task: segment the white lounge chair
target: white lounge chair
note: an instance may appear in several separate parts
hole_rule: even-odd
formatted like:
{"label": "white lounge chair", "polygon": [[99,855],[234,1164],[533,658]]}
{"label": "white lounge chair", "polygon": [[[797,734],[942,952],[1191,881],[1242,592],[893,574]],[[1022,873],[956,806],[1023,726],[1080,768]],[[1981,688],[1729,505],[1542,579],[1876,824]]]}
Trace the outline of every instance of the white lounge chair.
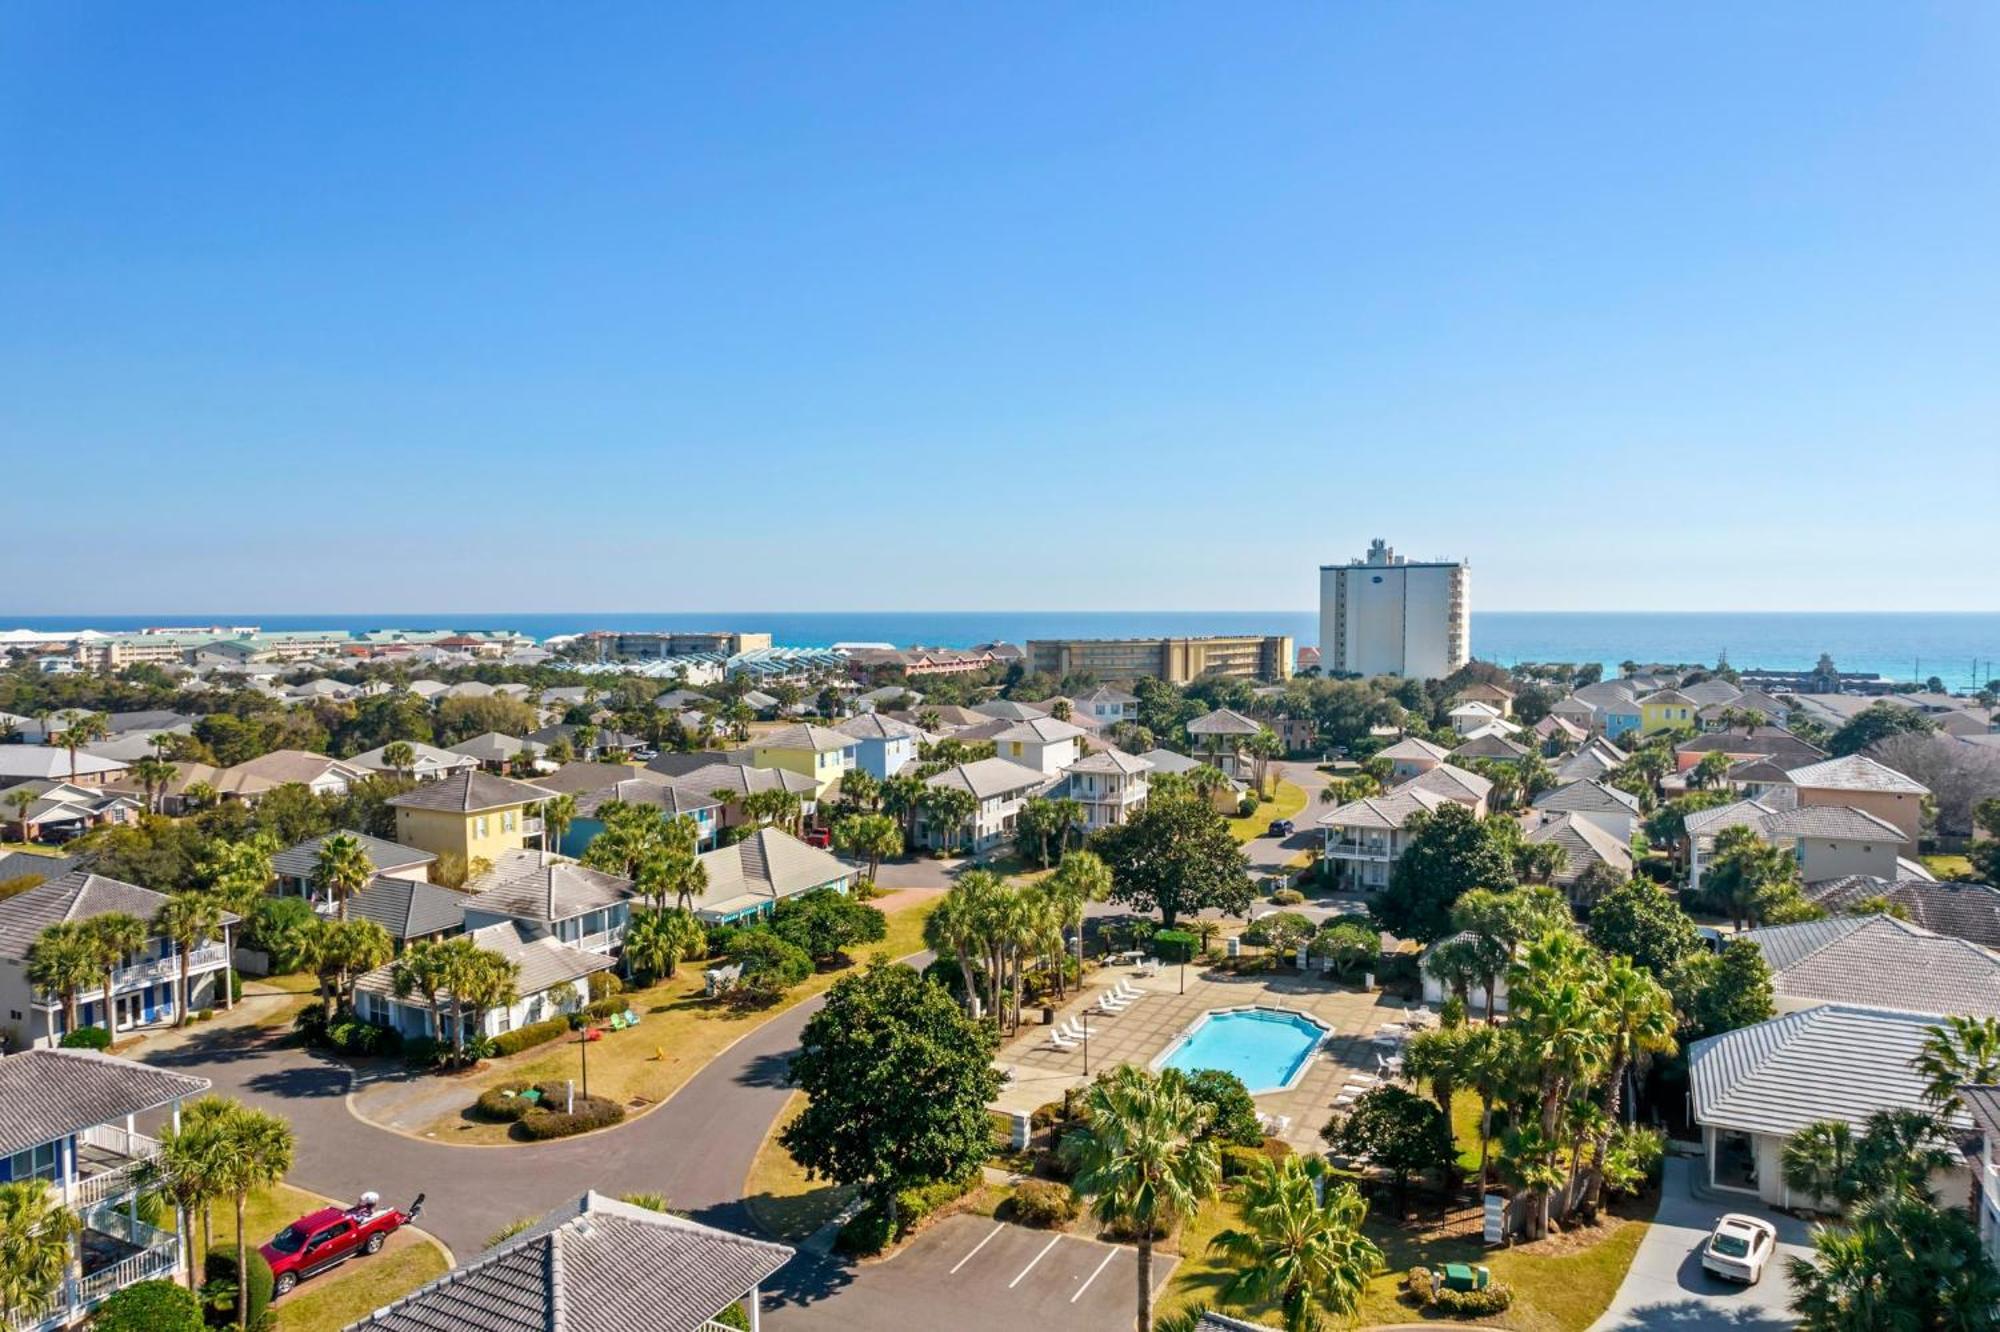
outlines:
{"label": "white lounge chair", "polygon": [[1052,1031],[1048,1038],[1048,1047],[1059,1051],[1070,1051],[1079,1048],[1079,1043],[1069,1039],[1060,1031]]}
{"label": "white lounge chair", "polygon": [[1089,1034],[1087,1025],[1072,1017],[1058,1028],[1058,1033],[1071,1041],[1079,1041]]}
{"label": "white lounge chair", "polygon": [[1125,1011],[1126,1005],[1116,1001],[1108,995],[1100,995],[1092,1011],[1108,1016],[1116,1016],[1121,1014]]}
{"label": "white lounge chair", "polygon": [[1125,978],[1121,978],[1108,992],[1118,999],[1128,1003],[1145,997],[1147,992],[1131,986]]}

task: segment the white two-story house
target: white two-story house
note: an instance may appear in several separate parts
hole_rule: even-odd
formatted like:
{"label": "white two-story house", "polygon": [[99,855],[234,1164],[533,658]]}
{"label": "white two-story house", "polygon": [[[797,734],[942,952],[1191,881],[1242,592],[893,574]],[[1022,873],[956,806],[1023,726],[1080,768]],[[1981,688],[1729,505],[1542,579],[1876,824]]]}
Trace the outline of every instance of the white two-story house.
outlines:
{"label": "white two-story house", "polygon": [[[0,1010],[13,1047],[56,1045],[67,1031],[66,997],[39,989],[27,979],[29,951],[47,927],[120,912],[150,923],[167,900],[163,894],[75,868],[0,903]],[[82,987],[76,996],[78,1026],[106,1027],[115,1032],[174,1023],[179,1015],[181,962],[174,944],[157,934],[112,969],[109,1003],[101,980]],[[194,948],[188,960],[192,1010],[228,1006],[227,972],[233,931],[240,919],[225,911],[219,936]]]}
{"label": "white two-story house", "polygon": [[1050,717],[1037,717],[1016,722],[991,736],[997,756],[1023,766],[1036,769],[1051,778],[1077,762],[1084,730],[1076,725]]}
{"label": "white two-story house", "polygon": [[619,948],[630,920],[630,905],[636,891],[631,881],[546,852],[517,850],[501,853],[491,868],[466,884],[470,895],[463,905],[465,929],[470,932],[510,920],[519,923],[531,938],[548,937],[586,952],[609,955]]}
{"label": "white two-story house", "polygon": [[1429,812],[1448,802],[1452,798],[1418,786],[1407,785],[1392,791],[1344,804],[1317,818],[1323,833],[1322,857],[1338,888],[1349,891],[1376,891],[1387,887],[1396,860],[1400,858],[1406,844],[1405,825],[1418,812]]}
{"label": "white two-story house", "polygon": [[160,1143],[136,1130],[139,1117],[162,1118],[178,1126],[181,1101],[209,1090],[209,1081],[94,1052],[34,1048],[0,1060],[0,1182],[44,1181],[74,1216],[77,1228],[72,1262],[50,1290],[15,1313],[9,1332],[48,1332],[77,1325],[115,1292],[144,1280],[174,1279],[180,1266],[186,1216],[177,1216],[170,1231],[141,1221],[139,1199]]}
{"label": "white two-story house", "polygon": [[977,852],[985,850],[1012,836],[1021,806],[1029,798],[1051,785],[1050,775],[1005,758],[994,757],[961,764],[927,779],[928,787],[950,787],[967,791],[977,803],[974,812],[961,828],[941,827],[921,811],[915,822],[916,841],[923,846]]}
{"label": "white two-story house", "polygon": [[1064,771],[1062,784],[1052,794],[1078,801],[1084,810],[1083,829],[1087,834],[1122,824],[1144,805],[1149,793],[1149,776],[1154,764],[1111,746],[1077,761]]}

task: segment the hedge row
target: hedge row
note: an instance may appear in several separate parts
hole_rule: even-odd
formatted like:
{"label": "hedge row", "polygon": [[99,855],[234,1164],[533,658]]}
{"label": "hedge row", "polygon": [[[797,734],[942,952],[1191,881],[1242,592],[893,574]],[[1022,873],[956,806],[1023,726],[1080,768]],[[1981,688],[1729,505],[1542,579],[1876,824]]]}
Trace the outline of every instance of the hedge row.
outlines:
{"label": "hedge row", "polygon": [[520,1027],[497,1036],[491,1041],[494,1057],[505,1057],[554,1040],[570,1031],[568,1018],[558,1017]]}

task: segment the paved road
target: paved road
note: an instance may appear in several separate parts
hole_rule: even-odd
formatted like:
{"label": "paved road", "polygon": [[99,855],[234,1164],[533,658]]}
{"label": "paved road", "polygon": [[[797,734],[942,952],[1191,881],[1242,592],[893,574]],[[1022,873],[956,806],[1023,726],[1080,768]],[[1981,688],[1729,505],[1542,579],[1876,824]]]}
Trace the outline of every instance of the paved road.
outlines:
{"label": "paved road", "polygon": [[739,1200],[753,1156],[789,1095],[783,1076],[804,1024],[824,1001],[817,996],[759,1027],[703,1068],[679,1093],[648,1114],[614,1130],[549,1144],[473,1147],[423,1141],[375,1127],[351,1115],[344,1104],[351,1073],[344,1067],[295,1047],[274,1044],[254,1029],[225,1030],[148,1058],[150,1062],[210,1078],[218,1091],[287,1115],[299,1132],[293,1183],[336,1198],[350,1198],[371,1187],[398,1205],[420,1190],[428,1195],[422,1224],[464,1259],[479,1251],[486,1237],[517,1218],[541,1214],[590,1187],[606,1192],[658,1191],[699,1220],[739,1230],[749,1228]]}
{"label": "paved road", "polygon": [[[956,1332],[1016,1332],[1024,1327],[1046,1332],[1098,1332],[1131,1326],[1136,1302],[1136,1250],[1084,1238],[1017,1226],[962,1214],[939,1222],[890,1260],[857,1268],[803,1255],[775,1277],[762,1323],[775,1332],[796,1328],[822,1332],[878,1332],[882,1329],[950,1327]],[[1156,1290],[1166,1285],[1174,1259],[1159,1254],[1152,1274]]]}
{"label": "paved road", "polygon": [[[1787,1307],[1791,1291],[1784,1269],[1785,1258],[1810,1254],[1807,1225],[1796,1219],[1759,1206],[1753,1199],[1723,1203],[1694,1197],[1691,1186],[1701,1163],[1683,1158],[1667,1159],[1662,1202],[1609,1309],[1590,1332],[1639,1332],[1644,1329],[1734,1329],[1738,1332],[1778,1332],[1796,1325]],[[1779,1247],[1759,1285],[1745,1287],[1710,1276],[1701,1268],[1699,1250],[1724,1212],[1741,1212],[1768,1220],[1778,1228]]]}

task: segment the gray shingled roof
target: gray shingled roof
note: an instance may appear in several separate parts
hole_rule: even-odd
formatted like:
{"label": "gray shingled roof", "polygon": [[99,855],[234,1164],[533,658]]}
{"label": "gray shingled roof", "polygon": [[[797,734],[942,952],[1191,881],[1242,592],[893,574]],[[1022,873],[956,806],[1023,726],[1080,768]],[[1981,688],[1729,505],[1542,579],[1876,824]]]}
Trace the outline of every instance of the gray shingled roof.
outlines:
{"label": "gray shingled roof", "polygon": [[993,757],[956,765],[927,779],[926,786],[954,786],[968,791],[983,801],[1048,783],[1051,779],[1041,771],[1007,759]]}
{"label": "gray shingled roof", "polygon": [[521,919],[550,922],[628,900],[635,892],[631,881],[541,851],[518,849],[502,852],[491,868],[466,885],[472,895],[463,902],[466,910],[482,910]]}
{"label": "gray shingled roof", "polygon": [[1920,1013],[2000,1017],[2000,956],[1964,940],[1938,935],[1890,916],[1843,916],[1747,931],[1741,936],[1759,945],[1771,970],[1774,993],[1782,1000],[1847,1004]]}
{"label": "gray shingled roof", "polygon": [[1316,823],[1320,826],[1390,830],[1402,828],[1413,815],[1434,810],[1452,798],[1408,783],[1383,794],[1367,797],[1341,805],[1317,818]]}
{"label": "gray shingled roof", "polygon": [[718,802],[707,792],[693,792],[660,774],[645,772],[626,777],[612,785],[581,793],[576,800],[576,813],[583,817],[596,817],[605,804],[615,801],[630,805],[648,805],[662,810],[670,816],[691,815],[699,810],[719,808]]}
{"label": "gray shingled roof", "polygon": [[1407,737],[1379,751],[1375,756],[1392,760],[1431,760],[1442,762],[1451,754],[1446,747],[1420,737]]}
{"label": "gray shingled roof", "polygon": [[782,830],[764,826],[742,841],[703,853],[699,858],[708,875],[708,885],[696,909],[705,913],[731,913],[758,902],[772,902],[851,877],[854,871],[844,862],[824,850],[807,845]]}
{"label": "gray shingled roof", "polygon": [[1497,733],[1487,733],[1468,740],[1449,752],[1452,759],[1470,759],[1483,758],[1505,761],[1519,760],[1529,753],[1528,747]]}
{"label": "gray shingled roof", "polygon": [[197,1095],[210,1089],[209,1079],[166,1071],[125,1058],[78,1050],[31,1049],[0,1059],[0,1102],[7,1110],[0,1118],[0,1156],[13,1154],[98,1124],[121,1124],[127,1115],[140,1114],[180,1098]]}
{"label": "gray shingled roof", "polygon": [[1484,799],[1491,791],[1493,783],[1484,776],[1444,763],[1397,786],[1391,791],[1424,790],[1463,802],[1474,802]]}
{"label": "gray shingled roof", "polygon": [[[164,895],[136,885],[76,869],[0,902],[0,957],[22,959],[43,929],[60,921],[81,920],[113,912],[124,912],[150,921],[167,899]],[[234,924],[240,918],[225,912],[225,921]]]}
{"label": "gray shingled roof", "polygon": [[1594,864],[1605,864],[1629,877],[1633,864],[1630,846],[1588,819],[1566,811],[1529,832],[1527,840],[1532,843],[1553,843],[1562,847],[1566,853],[1565,866],[1552,877],[1556,886],[1567,887],[1575,882]]}
{"label": "gray shingled roof", "polygon": [[546,746],[497,732],[489,731],[447,748],[449,752],[469,757],[481,762],[503,762],[511,760],[526,749],[538,755],[546,751]]}
{"label": "gray shingled roof", "polygon": [[[1891,1109],[1930,1109],[1924,1098],[1926,1081],[1910,1066],[1937,1019],[1916,1014],[1828,1004],[1695,1042],[1689,1047],[1690,1079],[1698,1123],[1750,1133],[1787,1136],[1819,1120],[1843,1120],[1859,1129],[1873,1112]],[[1951,1117],[1954,1125],[1970,1126],[1971,1118],[1962,1111]]]}
{"label": "gray shingled roof", "polygon": [[387,801],[393,807],[467,813],[543,801],[555,793],[545,788],[475,769],[455,773],[437,782],[428,783]]}
{"label": "gray shingled roof", "polygon": [[1597,780],[1585,780],[1571,783],[1544,793],[1532,802],[1535,809],[1554,812],[1590,812],[1637,815],[1641,809],[1637,796]]}
{"label": "gray shingled roof", "polygon": [[787,1264],[794,1250],[615,1200],[591,1192],[549,1214],[542,1221],[349,1327],[348,1332],[374,1328],[377,1332],[695,1332]]}
{"label": "gray shingled roof", "polygon": [[1792,769],[1789,773],[1794,784],[1802,788],[1863,791],[1923,795],[1929,793],[1928,788],[1899,772],[1864,755],[1854,754]]}
{"label": "gray shingled roof", "polygon": [[854,738],[839,731],[809,723],[788,726],[764,736],[753,739],[750,743],[753,749],[777,749],[790,751],[831,752],[852,748],[856,742]]}
{"label": "gray shingled roof", "polygon": [[[509,919],[466,934],[482,950],[494,952],[517,964],[516,992],[525,999],[564,982],[576,983],[597,972],[614,968],[618,964],[611,956],[578,950],[552,937],[532,937],[524,925]],[[356,988],[389,997],[394,997],[393,962],[365,974],[355,982]]]}
{"label": "gray shingled roof", "polygon": [[1151,770],[1154,765],[1144,758],[1129,754],[1113,746],[1108,746],[1085,757],[1065,769],[1065,773],[1133,774]]}
{"label": "gray shingled roof", "polygon": [[388,876],[378,876],[358,893],[349,898],[347,908],[349,915],[372,920],[381,925],[397,940],[420,938],[459,928],[463,922],[465,894],[428,883]]}
{"label": "gray shingled roof", "polygon": [[1762,755],[1783,759],[1792,764],[1810,763],[1825,756],[1823,751],[1781,729],[1762,726],[1753,733],[1737,730],[1709,732],[1689,738],[1675,746],[1676,754],[1702,754],[1718,752],[1744,757]]}
{"label": "gray shingled roof", "polygon": [[1048,715],[1048,709],[1040,704],[1001,699],[973,705],[970,711],[992,719],[1011,721],[1027,720]]}
{"label": "gray shingled roof", "polygon": [[[1984,884],[1907,879],[1892,881],[1866,875],[1853,875],[1806,885],[1803,893],[1811,903],[1835,913],[1851,910],[1856,904],[1879,897],[1906,912],[1911,922],[1934,933],[1965,939],[1983,947],[2000,949],[2000,890]],[[4,866],[0,866],[0,877],[4,877]]]}
{"label": "gray shingled roof", "polygon": [[1264,728],[1260,723],[1228,708],[1218,708],[1211,712],[1188,722],[1185,729],[1189,735],[1248,736],[1257,734]]}
{"label": "gray shingled roof", "polygon": [[1050,744],[1080,737],[1085,734],[1084,729],[1071,723],[1051,717],[1036,717],[1017,722],[996,733],[992,738],[999,741]]}
{"label": "gray shingled roof", "polygon": [[1851,807],[1813,805],[1781,810],[1762,820],[1763,835],[1768,839],[1784,836],[1799,836],[1846,840],[1903,842],[1905,836],[1900,829],[1875,815]]}
{"label": "gray shingled roof", "polygon": [[[348,836],[359,842],[372,870],[378,873],[432,863],[437,858],[430,853],[393,842],[349,830],[341,830]],[[315,872],[320,848],[330,833],[297,844],[274,855],[271,862],[274,875],[310,879]]]}
{"label": "gray shingled roof", "polygon": [[908,738],[922,740],[926,733],[913,724],[879,712],[865,712],[840,722],[833,729],[856,740]]}

